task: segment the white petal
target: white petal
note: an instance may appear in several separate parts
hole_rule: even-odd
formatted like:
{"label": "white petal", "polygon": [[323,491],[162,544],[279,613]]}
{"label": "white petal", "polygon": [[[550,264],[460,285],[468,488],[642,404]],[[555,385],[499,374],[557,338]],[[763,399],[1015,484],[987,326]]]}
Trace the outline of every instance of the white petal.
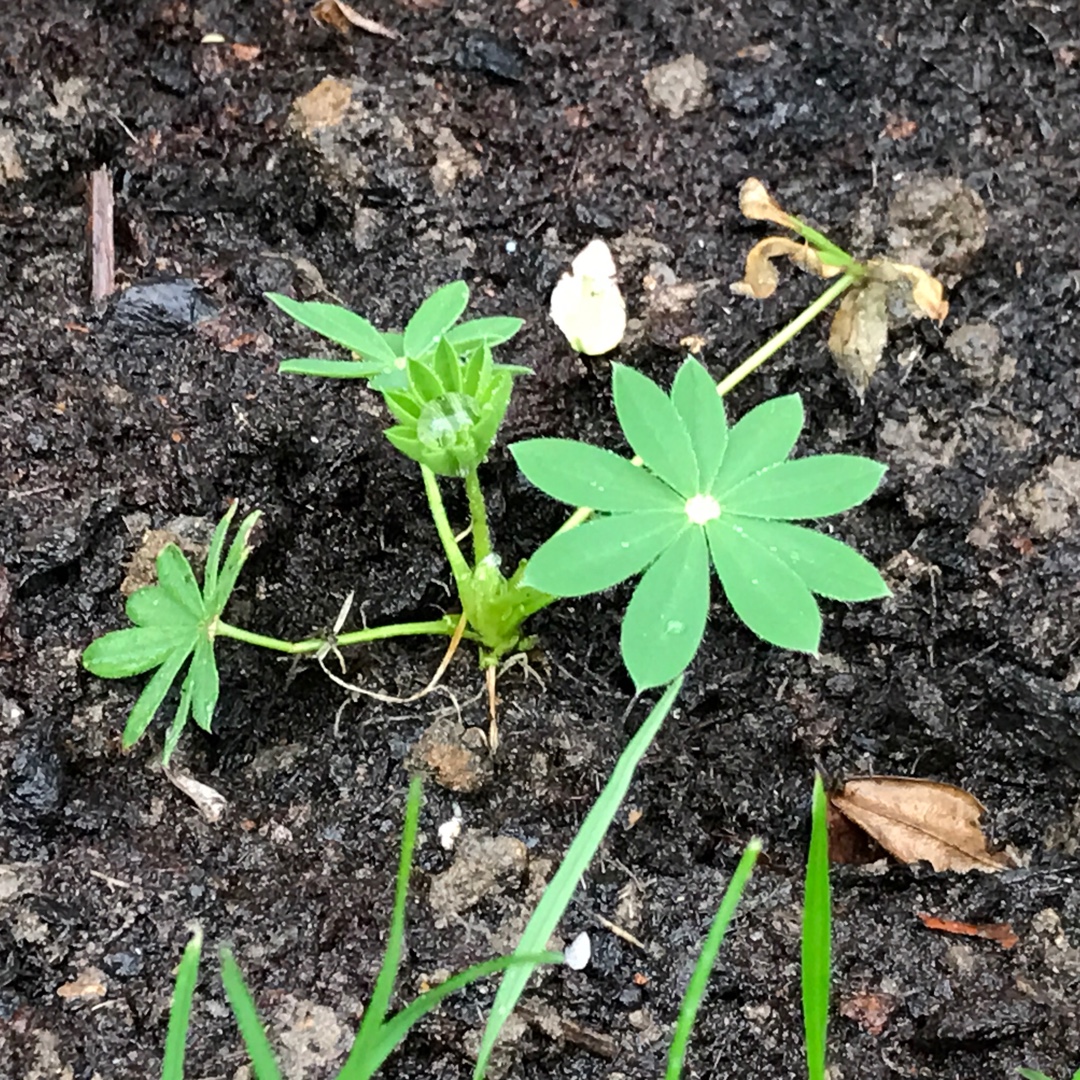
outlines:
{"label": "white petal", "polygon": [[567,947],[564,952],[564,964],[573,970],[583,970],[588,964],[591,958],[591,941],[588,933],[583,931]]}
{"label": "white petal", "polygon": [[622,341],[626,327],[626,307],[616,279],[616,269],[610,249],[604,241],[598,239],[590,242],[573,260],[571,272],[563,275],[553,291],[551,302],[551,316],[574,349],[588,355],[598,355],[611,351]]}

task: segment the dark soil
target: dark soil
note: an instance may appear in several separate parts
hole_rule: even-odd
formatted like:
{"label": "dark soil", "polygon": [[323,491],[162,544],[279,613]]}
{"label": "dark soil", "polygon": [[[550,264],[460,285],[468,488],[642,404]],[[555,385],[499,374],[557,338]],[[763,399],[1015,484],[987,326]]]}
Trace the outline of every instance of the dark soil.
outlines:
{"label": "dark soil", "polygon": [[[763,835],[768,849],[726,946],[692,1045],[693,1076],[801,1078],[797,925],[814,758],[838,775],[877,771],[959,783],[986,803],[988,830],[1019,853],[1024,868],[990,877],[887,865],[835,868],[834,1077],[1006,1078],[1023,1063],[1063,1078],[1080,1064],[1080,718],[1079,317],[1080,33],[1073,3],[892,3],[543,0],[358,5],[403,34],[398,41],[322,28],[288,0],[4,1],[0,50],[0,574],[3,816],[0,822],[0,1076],[143,1079],[158,1072],[173,971],[193,919],[206,929],[209,954],[231,942],[295,1075],[330,1077],[373,982],[387,925],[410,749],[447,697],[407,707],[348,702],[317,670],[224,642],[222,700],[213,736],[187,736],[179,764],[229,799],[223,819],[210,825],[156,767],[163,727],[125,756],[118,733],[141,682],[105,684],[78,668],[82,647],[123,620],[119,585],[144,528],[218,516],[232,497],[266,514],[229,617],[250,628],[293,638],[330,623],[354,588],[370,621],[435,616],[447,602],[447,577],[414,468],[384,444],[378,399],[362,386],[279,377],[275,361],[311,344],[260,298],[271,287],[314,298],[324,288],[384,326],[396,325],[438,282],[466,277],[477,313],[517,313],[529,320],[512,359],[534,366],[486,472],[503,556],[526,556],[564,515],[517,476],[504,444],[521,435],[564,433],[615,446],[607,362],[574,357],[545,316],[548,293],[568,258],[595,234],[613,242],[633,315],[643,311],[642,274],[661,261],[686,281],[719,281],[681,314],[650,318],[619,357],[666,381],[695,333],[715,374],[729,370],[814,294],[805,278],[760,304],[727,292],[757,231],[737,215],[738,182],[757,174],[796,212],[869,253],[887,245],[889,202],[916,176],[959,180],[986,202],[988,243],[955,274],[948,322],[898,328],[864,401],[829,361],[820,324],[730,397],[735,415],[774,392],[802,392],[810,421],[802,446],[872,454],[892,466],[884,489],[840,531],[891,575],[892,602],[828,609],[822,659],[786,655],[751,639],[717,599],[707,643],[628,800],[641,820],[615,827],[561,929],[593,932],[592,965],[542,976],[508,1058],[516,1077],[658,1078],[681,992],[726,879],[749,837]],[[622,593],[559,605],[537,620],[543,689],[516,669],[502,679],[502,744],[485,787],[465,796],[428,784],[401,992],[509,946],[641,714],[617,656]],[[453,863],[434,835],[458,803],[468,833],[521,839],[528,850],[472,908],[432,911],[430,883]],[[491,987],[456,997],[410,1039],[386,1072],[399,1078],[467,1078]],[[95,310],[88,301],[84,192],[88,172],[103,164],[116,181],[119,279],[134,288]],[[189,1076],[232,1078],[245,1059],[210,963],[205,966],[194,1019]],[[426,683],[442,646],[420,640],[368,649],[349,658],[365,685],[406,693]],[[707,66],[710,98],[677,121],[648,104],[644,72],[690,51]],[[342,124],[306,136],[288,125],[291,102],[330,75],[350,85],[357,106]],[[916,913],[1012,924],[1016,947],[927,931]],[[463,653],[446,682],[462,703],[481,689],[476,667]],[[104,985],[103,996],[57,996],[80,973]],[[643,952],[597,927],[597,915],[625,926],[646,944]],[[173,278],[170,309],[134,287]],[[208,32],[261,50],[256,56],[200,40]],[[485,723],[482,700],[463,707],[467,724]]]}

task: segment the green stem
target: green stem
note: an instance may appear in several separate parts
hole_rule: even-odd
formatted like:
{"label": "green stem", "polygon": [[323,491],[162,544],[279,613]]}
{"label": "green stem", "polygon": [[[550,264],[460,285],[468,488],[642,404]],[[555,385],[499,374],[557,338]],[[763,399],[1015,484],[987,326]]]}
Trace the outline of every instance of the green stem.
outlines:
{"label": "green stem", "polygon": [[474,565],[478,565],[491,554],[492,549],[485,501],[476,468],[466,474],[464,480],[468,501],[472,530],[474,557]]}
{"label": "green stem", "polygon": [[[333,636],[333,644],[342,647],[395,637],[425,635],[452,636],[459,621],[460,615],[448,614],[437,620],[391,624]],[[231,638],[252,645],[291,655],[311,654],[318,651],[328,643],[323,637],[291,642],[259,634],[219,621],[215,628],[216,636]],[[466,631],[465,637],[471,637],[470,633]]]}
{"label": "green stem", "polygon": [[468,581],[470,574],[470,568],[456,540],[445,510],[435,473],[425,465],[421,464],[420,468],[431,513],[441,542],[460,592],[463,583]]}
{"label": "green stem", "polygon": [[850,271],[845,273],[795,318],[744,361],[717,385],[717,391],[722,397],[728,393],[790,341],[859,279],[859,275]]}

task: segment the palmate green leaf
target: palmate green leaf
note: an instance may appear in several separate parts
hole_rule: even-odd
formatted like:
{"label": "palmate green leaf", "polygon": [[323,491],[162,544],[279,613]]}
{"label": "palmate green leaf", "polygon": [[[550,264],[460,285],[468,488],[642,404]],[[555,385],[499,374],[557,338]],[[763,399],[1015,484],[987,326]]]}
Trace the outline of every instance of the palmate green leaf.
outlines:
{"label": "palmate green leaf", "polygon": [[550,595],[562,597],[582,596],[609,588],[641,572],[689,526],[686,515],[680,509],[670,510],[645,510],[594,518],[578,527],[557,534],[545,542],[528,561],[523,582]]}
{"label": "palmate green leaf", "polygon": [[82,664],[87,671],[101,678],[116,679],[141,674],[161,665],[175,649],[187,639],[187,623],[179,626],[138,626],[110,632],[90,643],[82,654]]}
{"label": "palmate green leaf", "polygon": [[385,362],[366,360],[341,360],[326,358],[290,358],[279,363],[279,373],[326,378],[347,379],[368,379],[386,372],[389,365]]}
{"label": "palmate green leaf", "polygon": [[[841,601],[855,602],[888,597],[891,592],[876,568],[860,554],[842,542],[814,530],[782,521],[741,517],[736,520],[744,534],[787,564],[814,594]],[[736,523],[729,517],[729,523]]]}
{"label": "palmate green leaf", "polygon": [[708,492],[724,457],[728,436],[728,431],[723,400],[716,391],[715,381],[704,366],[692,356],[686,359],[675,376],[671,392],[671,400],[688,433],[698,468],[698,477],[695,491],[701,493]]}
{"label": "palmate green leaf", "polygon": [[297,301],[278,293],[268,292],[264,296],[296,321],[325,337],[368,359],[380,361],[385,364],[394,362],[396,355],[386,342],[383,335],[367,320],[344,307],[321,302]]}
{"label": "palmate green leaf", "polygon": [[767,400],[748,412],[731,428],[722,464],[712,486],[714,492],[728,490],[740,481],[765,468],[785,460],[794,448],[804,423],[804,412],[800,396],[793,394]]}
{"label": "palmate green leaf", "polygon": [[491,376],[493,367],[491,350],[486,344],[476,348],[468,355],[463,376],[463,391],[475,397],[480,395]]}
{"label": "palmate green leaf", "polygon": [[678,492],[687,497],[697,493],[698,466],[687,430],[670,398],[651,379],[625,365],[612,364],[613,396],[617,417],[629,444],[650,470]]}
{"label": "palmate green leaf", "polygon": [[621,649],[624,662],[638,692],[664,684],[679,675],[688,665],[699,648],[705,629],[710,593],[709,561],[706,541],[701,527],[685,529],[646,572],[634,592],[623,620],[621,634]]}
{"label": "palmate green leaf", "polygon": [[532,484],[552,497],[572,506],[586,506],[605,512],[658,509],[683,511],[685,500],[659,479],[615,453],[574,440],[560,439],[532,439],[516,443],[509,448],[521,471]]}
{"label": "palmate green leaf", "polygon": [[469,351],[479,345],[485,345],[492,347],[504,343],[514,337],[525,323],[521,318],[496,316],[468,320],[448,330],[445,336],[460,354]]}
{"label": "palmate green leaf", "polygon": [[456,323],[468,304],[469,290],[465,281],[453,281],[439,288],[422,303],[409,321],[405,329],[403,342],[405,354],[411,358],[422,357],[435,346],[439,338],[443,335]]}
{"label": "palmate green leaf", "polygon": [[198,631],[195,627],[186,645],[179,645],[170,652],[146,685],[129,715],[122,737],[122,745],[125,750],[131,748],[142,735],[162,704],[169,689],[195,647]]}
{"label": "palmate green leaf", "polygon": [[722,492],[714,488],[714,494],[725,512],[755,517],[778,519],[812,519],[839,513],[863,502],[875,491],[887,468],[869,459],[852,455],[828,454],[782,462],[763,470]]}
{"label": "palmate green leaf", "polygon": [[822,626],[820,612],[812,594],[803,581],[789,565],[749,536],[737,521],[722,515],[705,526],[712,561],[729,603],[737,616],[758,637],[781,648],[816,653],[819,647]]}

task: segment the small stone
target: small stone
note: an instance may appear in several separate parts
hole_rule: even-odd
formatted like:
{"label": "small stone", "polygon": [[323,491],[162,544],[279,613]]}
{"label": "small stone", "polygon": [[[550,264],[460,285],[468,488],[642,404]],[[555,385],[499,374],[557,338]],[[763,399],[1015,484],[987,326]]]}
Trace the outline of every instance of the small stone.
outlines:
{"label": "small stone", "polygon": [[650,103],[658,109],[666,111],[675,120],[699,108],[706,102],[708,95],[708,72],[704,63],[694,55],[688,53],[670,62],[651,69],[644,77],[643,84]]}
{"label": "small stone", "polygon": [[1002,355],[1002,340],[1000,332],[993,324],[982,322],[973,322],[961,326],[952,331],[946,340],[946,347],[953,358],[964,366],[970,379],[978,386],[988,388],[1011,380],[1015,374],[1016,362],[1014,358]]}
{"label": "small stone", "polygon": [[454,792],[474,792],[479,790],[490,780],[493,770],[482,732],[477,728],[466,728],[458,721],[448,718],[436,719],[425,731],[413,748],[409,756],[409,764],[428,775],[441,786]]}
{"label": "small stone", "polygon": [[520,886],[528,861],[527,849],[524,843],[516,838],[504,835],[487,836],[467,830],[458,841],[456,858],[448,870],[432,879],[428,899],[432,909],[438,916],[447,917],[458,916],[490,896],[502,894],[506,889]]}

